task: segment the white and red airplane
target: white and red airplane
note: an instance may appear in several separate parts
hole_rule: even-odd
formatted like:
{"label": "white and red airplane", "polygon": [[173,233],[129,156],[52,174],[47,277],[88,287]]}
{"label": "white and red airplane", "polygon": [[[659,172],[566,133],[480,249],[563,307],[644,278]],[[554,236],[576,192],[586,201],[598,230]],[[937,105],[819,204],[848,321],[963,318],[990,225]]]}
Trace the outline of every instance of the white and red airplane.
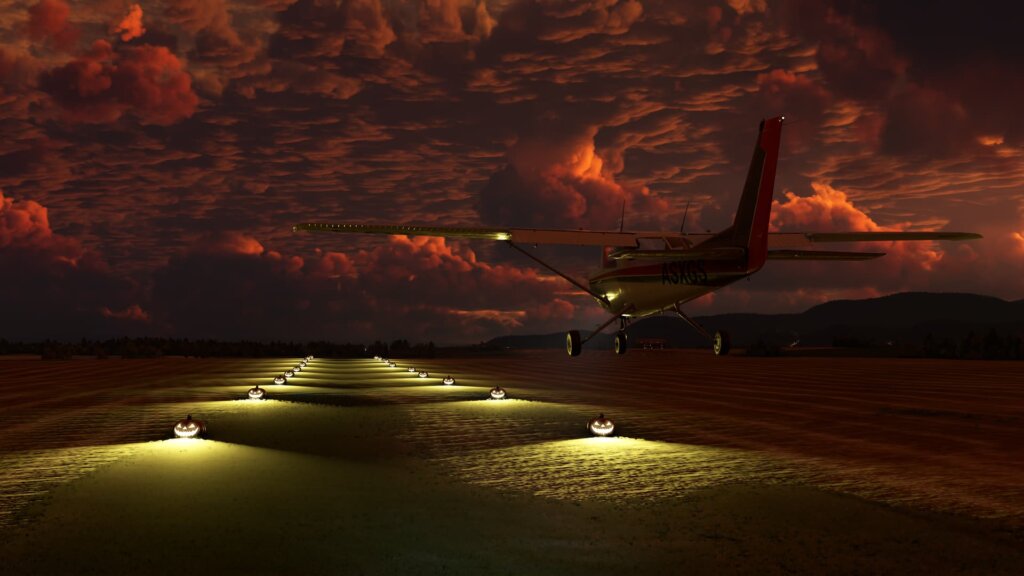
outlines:
{"label": "white and red airplane", "polygon": [[[711,341],[716,355],[726,355],[730,348],[729,333],[722,331],[711,334],[681,310],[680,305],[754,274],[769,260],[866,260],[884,256],[884,252],[825,251],[812,249],[818,243],[885,241],[965,240],[981,238],[980,234],[953,232],[831,232],[777,233],[768,231],[783,116],[762,120],[739,206],[732,225],[719,233],[698,234],[670,231],[641,232],[504,228],[466,228],[410,225],[302,223],[294,226],[293,231],[403,235],[418,235],[503,241],[595,298],[612,316],[583,340],[577,330],[567,332],[566,349],[570,356],[577,356],[587,341],[618,319],[620,326],[614,341],[615,353],[624,354],[627,348],[626,327],[632,320],[664,312],[674,312]],[[586,285],[545,263],[520,245],[554,244],[604,247],[603,267],[590,276]]]}

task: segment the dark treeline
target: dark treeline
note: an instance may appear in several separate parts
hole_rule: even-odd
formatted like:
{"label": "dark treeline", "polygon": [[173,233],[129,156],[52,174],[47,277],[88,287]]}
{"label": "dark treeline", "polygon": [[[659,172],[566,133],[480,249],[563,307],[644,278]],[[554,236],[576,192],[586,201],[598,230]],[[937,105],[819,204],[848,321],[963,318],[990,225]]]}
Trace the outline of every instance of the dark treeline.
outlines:
{"label": "dark treeline", "polygon": [[1003,359],[1020,360],[1024,359],[1024,340],[1019,334],[1007,333],[1002,333],[993,328],[988,331],[983,337],[972,331],[958,341],[948,337],[936,338],[930,333],[925,337],[921,349],[921,355],[934,358],[993,359]]}
{"label": "dark treeline", "polygon": [[[881,341],[871,338],[852,336],[835,336],[831,347],[837,352],[847,351],[848,355],[939,358],[950,359],[1024,360],[1024,339],[1021,334],[1013,331],[1001,331],[991,327],[982,337],[979,332],[971,331],[959,338],[939,336],[929,333],[922,340],[900,339]],[[801,348],[792,349],[770,337],[761,337],[745,349],[745,354],[753,356],[779,356],[789,354],[801,354]]]}
{"label": "dark treeline", "polygon": [[433,357],[436,348],[433,343],[414,345],[405,340],[397,340],[389,344],[378,341],[370,345],[348,343],[340,344],[326,341],[296,342],[222,341],[207,339],[147,338],[123,338],[100,340],[83,339],[75,342],[47,340],[36,342],[22,342],[0,339],[0,354],[27,354],[38,355],[43,359],[69,359],[75,356],[93,356],[97,358],[119,357],[126,358],[155,358],[163,356],[206,357],[303,357],[310,354],[318,357],[341,358],[355,358],[376,355],[402,357]]}

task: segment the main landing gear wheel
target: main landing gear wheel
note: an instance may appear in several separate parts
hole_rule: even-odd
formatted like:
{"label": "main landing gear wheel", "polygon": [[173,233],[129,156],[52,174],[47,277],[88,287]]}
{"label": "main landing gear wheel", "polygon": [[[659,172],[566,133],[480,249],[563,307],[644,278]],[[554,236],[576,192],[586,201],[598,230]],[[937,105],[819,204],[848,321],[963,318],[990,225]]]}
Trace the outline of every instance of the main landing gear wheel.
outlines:
{"label": "main landing gear wheel", "polygon": [[729,333],[725,331],[717,331],[714,336],[714,341],[713,348],[715,355],[725,355],[729,353],[731,346],[731,341]]}
{"label": "main landing gear wheel", "polygon": [[626,353],[628,346],[628,340],[626,332],[619,330],[614,339],[614,349],[615,353],[620,355]]}
{"label": "main landing gear wheel", "polygon": [[574,357],[580,355],[582,347],[581,337],[579,331],[575,330],[567,332],[566,343],[566,349],[569,355]]}

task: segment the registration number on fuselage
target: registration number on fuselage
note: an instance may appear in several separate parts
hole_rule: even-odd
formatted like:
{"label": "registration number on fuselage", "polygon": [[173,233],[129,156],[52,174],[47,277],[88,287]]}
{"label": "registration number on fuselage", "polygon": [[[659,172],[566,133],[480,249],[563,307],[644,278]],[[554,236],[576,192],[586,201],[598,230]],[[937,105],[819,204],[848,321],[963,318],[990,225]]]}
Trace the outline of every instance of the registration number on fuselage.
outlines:
{"label": "registration number on fuselage", "polygon": [[675,285],[682,284],[702,284],[708,282],[708,275],[706,271],[704,261],[700,260],[691,260],[687,261],[679,261],[667,262],[662,264],[662,285],[669,284]]}

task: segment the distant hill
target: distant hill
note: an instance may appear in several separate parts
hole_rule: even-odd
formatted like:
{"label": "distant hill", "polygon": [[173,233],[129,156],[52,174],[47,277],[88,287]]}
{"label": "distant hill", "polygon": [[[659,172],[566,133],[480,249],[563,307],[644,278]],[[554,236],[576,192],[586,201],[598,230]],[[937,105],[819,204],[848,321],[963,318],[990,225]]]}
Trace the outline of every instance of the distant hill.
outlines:
{"label": "distant hill", "polygon": [[[958,340],[973,332],[982,336],[994,328],[1003,333],[1024,334],[1024,300],[1010,301],[975,294],[910,292],[863,300],[839,300],[817,305],[799,314],[727,314],[698,317],[698,321],[710,330],[726,330],[731,333],[734,346],[746,347],[760,340],[780,345],[821,346],[846,345],[860,347],[891,345],[895,342],[921,343],[929,334],[936,339],[948,338]],[[629,329],[630,339],[651,338],[665,339],[669,348],[706,347],[707,342],[683,321],[673,316],[664,315],[636,321]],[[565,336],[564,332],[555,334],[502,336],[487,342],[490,347],[519,349],[563,348]],[[609,330],[586,345],[592,348],[609,348],[615,331]]]}

